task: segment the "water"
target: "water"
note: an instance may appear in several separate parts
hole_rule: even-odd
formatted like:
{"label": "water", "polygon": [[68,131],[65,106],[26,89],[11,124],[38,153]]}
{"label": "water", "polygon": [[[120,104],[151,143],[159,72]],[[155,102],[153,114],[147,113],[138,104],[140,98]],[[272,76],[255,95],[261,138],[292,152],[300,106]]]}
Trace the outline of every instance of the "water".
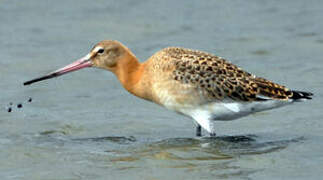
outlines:
{"label": "water", "polygon": [[[31,0],[27,1],[3,0],[0,4],[0,89],[0,179],[40,179],[44,180],[109,179],[291,179],[320,179],[323,174],[322,108],[323,76],[322,65],[323,35],[322,30],[323,2],[318,0],[262,1],[134,1],[130,0],[120,1]],[[315,96],[314,100],[246,117],[237,121],[217,123],[217,138],[194,138],[194,126],[191,120],[135,97],[124,91],[117,80],[111,73],[95,69],[84,70],[27,87],[22,86],[23,82],[56,69],[69,63],[88,53],[94,44],[103,39],[115,39],[125,43],[142,61],[160,49],[169,46],[179,46],[208,51],[223,57],[253,73],[286,85],[290,88],[314,92]],[[11,113],[6,112],[10,102],[14,103]],[[23,103],[23,108],[16,108],[18,103]],[[32,102],[27,102],[30,97],[34,98]]]}

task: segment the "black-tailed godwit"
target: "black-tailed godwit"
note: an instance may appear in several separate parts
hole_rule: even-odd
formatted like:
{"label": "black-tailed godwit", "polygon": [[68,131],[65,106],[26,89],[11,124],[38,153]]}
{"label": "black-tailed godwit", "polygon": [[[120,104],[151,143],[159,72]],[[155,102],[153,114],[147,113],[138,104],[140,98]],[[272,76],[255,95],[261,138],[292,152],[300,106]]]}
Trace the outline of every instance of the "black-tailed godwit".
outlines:
{"label": "black-tailed godwit", "polygon": [[135,96],[154,102],[176,112],[190,117],[197,122],[196,135],[201,137],[201,126],[212,135],[210,136],[215,136],[215,121],[223,121],[232,120],[257,112],[275,108],[290,104],[296,101],[311,99],[312,93],[292,90],[268,80],[254,75],[245,71],[233,64],[220,57],[205,52],[183,48],[169,47],[161,50],[156,53],[145,62],[140,63],[133,53],[126,47],[119,42],[110,40],[104,40],[95,45],[89,54],[73,63],[44,76],[25,82],[24,85],[28,85],[35,82],[55,77],[87,67],[95,67],[107,70],[113,72],[117,77],[125,89]]}

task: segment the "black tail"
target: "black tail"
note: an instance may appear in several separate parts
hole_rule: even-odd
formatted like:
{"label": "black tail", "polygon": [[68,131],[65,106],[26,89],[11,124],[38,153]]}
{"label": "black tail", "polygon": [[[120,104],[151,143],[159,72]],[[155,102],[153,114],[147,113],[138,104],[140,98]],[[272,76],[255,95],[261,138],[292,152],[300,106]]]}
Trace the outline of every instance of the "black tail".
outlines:
{"label": "black tail", "polygon": [[293,93],[293,97],[292,95],[291,99],[296,100],[312,99],[313,93],[309,92],[296,91],[292,91]]}

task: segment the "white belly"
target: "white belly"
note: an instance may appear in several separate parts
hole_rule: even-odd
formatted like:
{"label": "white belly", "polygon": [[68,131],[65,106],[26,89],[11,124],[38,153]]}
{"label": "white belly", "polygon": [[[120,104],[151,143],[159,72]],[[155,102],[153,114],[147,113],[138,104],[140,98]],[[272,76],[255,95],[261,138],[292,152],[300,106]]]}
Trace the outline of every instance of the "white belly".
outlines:
{"label": "white belly", "polygon": [[211,133],[215,131],[214,126],[214,121],[225,121],[234,120],[253,113],[271,109],[280,107],[291,103],[292,101],[269,100],[265,101],[251,102],[237,102],[231,101],[215,102],[211,102],[207,104],[201,105],[180,104],[176,103],[173,99],[169,98],[166,104],[164,104],[167,109],[173,110],[180,113],[192,118],[206,130]]}
{"label": "white belly", "polygon": [[269,100],[268,101],[248,102],[224,102],[217,102],[211,103],[198,107],[195,108],[195,111],[207,111],[210,115],[209,119],[212,120],[219,121],[234,120],[241,117],[248,115],[252,113],[258,112],[271,109],[280,107],[288,104],[292,102],[291,101]]}
{"label": "white belly", "polygon": [[[186,92],[183,91],[179,94],[185,94],[189,97],[184,100],[174,96],[174,92],[170,93],[170,90],[160,90],[157,94],[160,100],[159,103],[168,109],[172,110],[190,117],[192,118],[206,130],[211,133],[214,132],[214,121],[223,121],[234,120],[252,113],[258,112],[283,106],[291,103],[293,101],[277,100],[272,100],[249,102],[237,102],[229,99],[217,102],[209,102],[201,105],[195,102],[193,97],[199,96],[199,93],[193,95],[190,91]],[[204,97],[200,97],[196,99],[203,98]]]}

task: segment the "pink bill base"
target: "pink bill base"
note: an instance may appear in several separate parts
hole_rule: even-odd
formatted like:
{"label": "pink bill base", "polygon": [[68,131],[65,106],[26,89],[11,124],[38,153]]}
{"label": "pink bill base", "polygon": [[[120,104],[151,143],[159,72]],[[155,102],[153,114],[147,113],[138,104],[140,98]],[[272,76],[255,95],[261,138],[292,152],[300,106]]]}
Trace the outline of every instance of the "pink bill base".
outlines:
{"label": "pink bill base", "polygon": [[53,72],[43,76],[33,79],[29,81],[24,82],[24,85],[29,85],[36,82],[52,78],[65,74],[71,72],[88,67],[91,67],[92,65],[92,63],[90,59],[86,56],[68,65]]}

